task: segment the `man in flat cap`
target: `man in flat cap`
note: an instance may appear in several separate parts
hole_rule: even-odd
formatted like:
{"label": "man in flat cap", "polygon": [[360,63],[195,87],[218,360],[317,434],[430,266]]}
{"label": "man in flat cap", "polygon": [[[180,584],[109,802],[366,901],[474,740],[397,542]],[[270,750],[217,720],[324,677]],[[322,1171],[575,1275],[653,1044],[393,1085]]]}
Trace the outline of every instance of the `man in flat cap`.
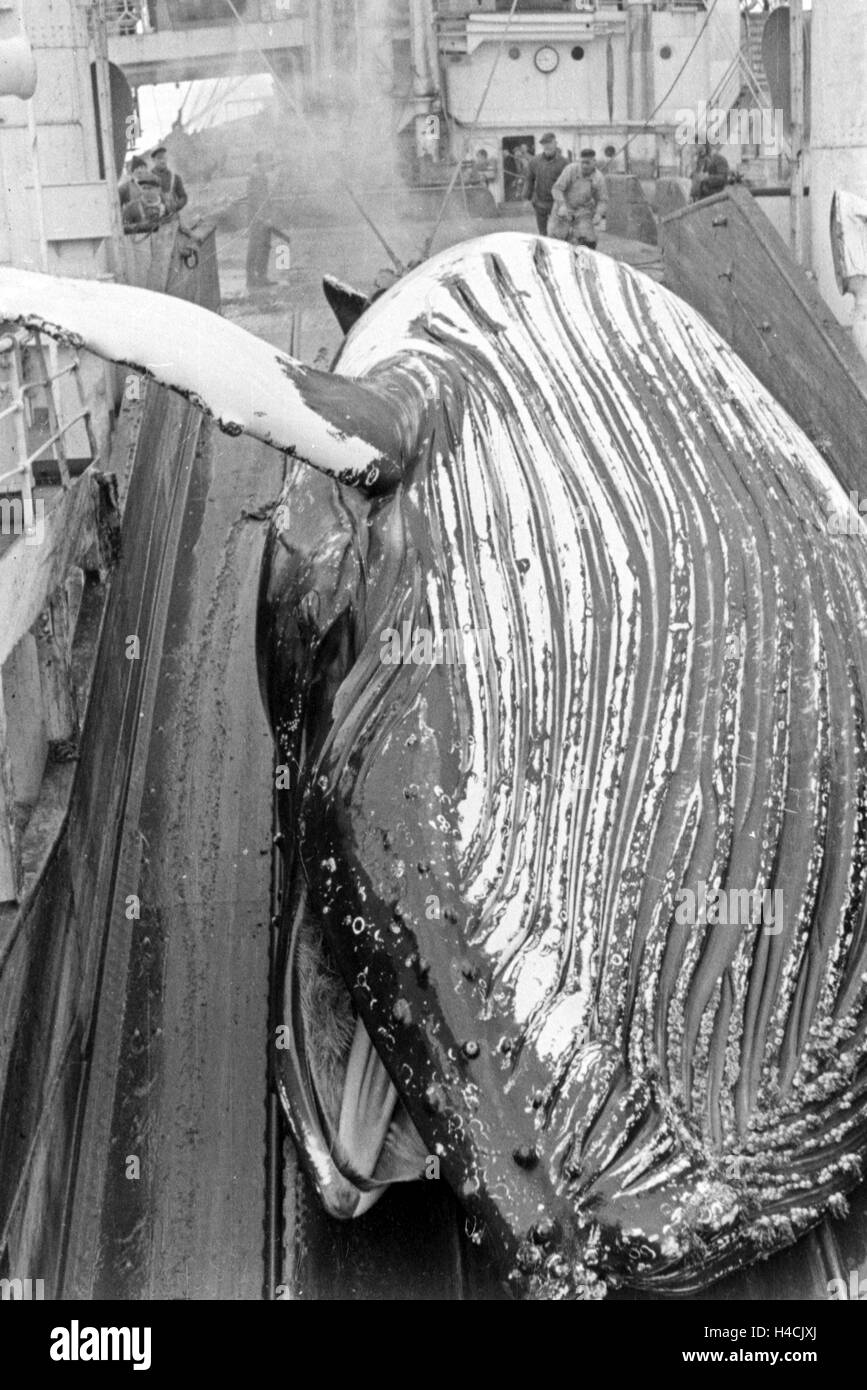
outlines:
{"label": "man in flat cap", "polygon": [[166,211],[158,178],[155,173],[146,169],[136,169],[135,182],[135,191],[123,206],[122,217],[124,228],[145,232],[154,230],[165,217]]}
{"label": "man in flat cap", "polygon": [[167,213],[178,213],[187,205],[188,197],[183,182],[179,174],[170,169],[168,163],[166,146],[161,144],[154,148],[151,155],[152,171],[158,179]]}
{"label": "man in flat cap", "polygon": [[525,179],[523,197],[531,201],[535,212],[539,233],[544,236],[547,232],[549,219],[553,206],[552,189],[556,181],[566,168],[568,162],[557,147],[556,136],[551,132],[547,132],[541,138],[542,153],[530,160]]}
{"label": "man in flat cap", "polygon": [[133,199],[139,197],[139,190],[137,182],[137,175],[147,171],[148,167],[145,159],[139,156],[133,156],[128,168],[119,182],[118,187],[119,200],[122,208]]}
{"label": "man in flat cap", "polygon": [[604,222],[607,212],[608,197],[605,179],[596,167],[596,153],[591,148],[580,151],[580,160],[567,165],[554,184],[552,191],[554,205],[547,232],[550,236],[593,249],[597,247],[598,227]]}

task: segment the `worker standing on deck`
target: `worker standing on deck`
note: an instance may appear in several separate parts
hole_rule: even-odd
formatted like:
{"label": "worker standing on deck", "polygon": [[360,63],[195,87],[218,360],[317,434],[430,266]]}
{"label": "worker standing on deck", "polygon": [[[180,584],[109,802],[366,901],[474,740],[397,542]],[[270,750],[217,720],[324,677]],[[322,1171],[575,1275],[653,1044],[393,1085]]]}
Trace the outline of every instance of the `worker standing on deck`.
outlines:
{"label": "worker standing on deck", "polygon": [[580,152],[580,160],[567,165],[555,183],[552,192],[554,204],[548,231],[549,236],[593,249],[597,246],[598,228],[604,222],[607,212],[608,197],[606,181],[597,168],[595,150],[585,149]]}
{"label": "worker standing on deck", "polygon": [[119,200],[122,208],[139,197],[139,189],[137,181],[137,175],[146,172],[148,168],[146,160],[139,156],[133,156],[129,168],[120,181],[118,187]]}
{"label": "worker standing on deck", "polygon": [[728,161],[719,150],[714,151],[711,147],[710,142],[706,142],[705,147],[699,152],[692,176],[691,191],[691,202],[697,202],[724,190],[728,182],[730,169]]}
{"label": "worker standing on deck", "polygon": [[530,160],[524,186],[523,196],[532,202],[536,217],[538,230],[541,235],[547,234],[549,217],[553,208],[553,199],[552,190],[556,181],[567,166],[567,161],[557,147],[556,137],[551,131],[541,136],[542,153]]}
{"label": "worker standing on deck", "polygon": [[249,222],[248,245],[246,261],[247,290],[258,288],[275,283],[267,277],[268,262],[273,231],[271,194],[267,172],[267,160],[260,150],[254,157],[254,164],[248,179],[247,192],[247,211]]}
{"label": "worker standing on deck", "polygon": [[482,148],[476,152],[470,172],[470,182],[482,184],[487,187],[496,180],[496,165],[494,160],[490,158],[486,149]]}
{"label": "worker standing on deck", "polygon": [[516,182],[513,195],[515,199],[521,199],[524,195],[524,188],[530,168],[531,156],[527,145],[522,142],[514,153],[514,159],[516,170]]}
{"label": "worker standing on deck", "polygon": [[160,184],[156,174],[146,169],[136,171],[135,184],[135,192],[122,207],[123,228],[146,232],[153,231],[159,226],[166,214]]}
{"label": "worker standing on deck", "polygon": [[164,145],[159,145],[152,151],[151,158],[152,171],[158,179],[167,212],[171,214],[180,212],[187,205],[188,197],[181,176],[168,167],[167,150]]}

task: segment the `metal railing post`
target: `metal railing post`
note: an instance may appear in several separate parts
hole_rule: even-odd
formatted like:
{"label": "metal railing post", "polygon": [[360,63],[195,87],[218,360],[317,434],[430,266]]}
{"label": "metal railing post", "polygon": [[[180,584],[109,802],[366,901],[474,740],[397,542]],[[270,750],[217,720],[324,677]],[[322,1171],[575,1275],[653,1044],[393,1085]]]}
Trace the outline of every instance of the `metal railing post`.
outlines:
{"label": "metal railing post", "polygon": [[2,667],[0,670],[0,902],[18,901],[22,883],[22,868],[20,842],[16,820],[11,765],[8,753],[7,738],[7,724],[5,710]]}

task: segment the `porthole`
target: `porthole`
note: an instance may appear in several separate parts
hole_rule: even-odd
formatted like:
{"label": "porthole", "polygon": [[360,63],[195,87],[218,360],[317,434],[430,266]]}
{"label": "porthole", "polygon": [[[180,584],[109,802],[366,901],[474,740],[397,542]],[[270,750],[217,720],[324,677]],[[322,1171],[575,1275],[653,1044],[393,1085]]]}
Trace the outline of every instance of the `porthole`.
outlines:
{"label": "porthole", "polygon": [[571,50],[571,56],[573,60],[580,61],[585,57],[585,50],[581,45],[576,45]]}
{"label": "porthole", "polygon": [[672,50],[671,46],[666,44],[660,48],[660,57],[664,60],[669,60],[672,56]]}
{"label": "porthole", "polygon": [[508,53],[509,58],[513,60],[520,59],[521,51],[517,45],[514,45],[509,48]]}

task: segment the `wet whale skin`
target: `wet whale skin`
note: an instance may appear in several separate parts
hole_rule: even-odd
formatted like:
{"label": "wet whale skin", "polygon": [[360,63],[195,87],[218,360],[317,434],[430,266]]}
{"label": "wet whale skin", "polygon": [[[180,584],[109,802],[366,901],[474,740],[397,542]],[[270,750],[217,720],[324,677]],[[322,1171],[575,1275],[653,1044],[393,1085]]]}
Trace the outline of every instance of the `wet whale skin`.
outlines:
{"label": "wet whale skin", "polygon": [[[840,1214],[861,1173],[865,1139],[865,659],[867,559],[849,501],[815,448],[704,321],[665,289],[605,257],[534,237],[499,235],[453,249],[426,263],[370,307],[347,337],[336,370],[374,385],[405,440],[402,482],[382,495],[364,494],[294,463],[271,528],[260,596],[258,646],[262,684],[290,789],[280,793],[288,857],[366,1026],[420,1133],[520,1295],[544,1298],[595,1298],[616,1287],[686,1292],[790,1243],[828,1212]],[[394,661],[390,633],[428,634],[430,642]],[[688,910],[708,901],[725,902],[729,911]]]}

